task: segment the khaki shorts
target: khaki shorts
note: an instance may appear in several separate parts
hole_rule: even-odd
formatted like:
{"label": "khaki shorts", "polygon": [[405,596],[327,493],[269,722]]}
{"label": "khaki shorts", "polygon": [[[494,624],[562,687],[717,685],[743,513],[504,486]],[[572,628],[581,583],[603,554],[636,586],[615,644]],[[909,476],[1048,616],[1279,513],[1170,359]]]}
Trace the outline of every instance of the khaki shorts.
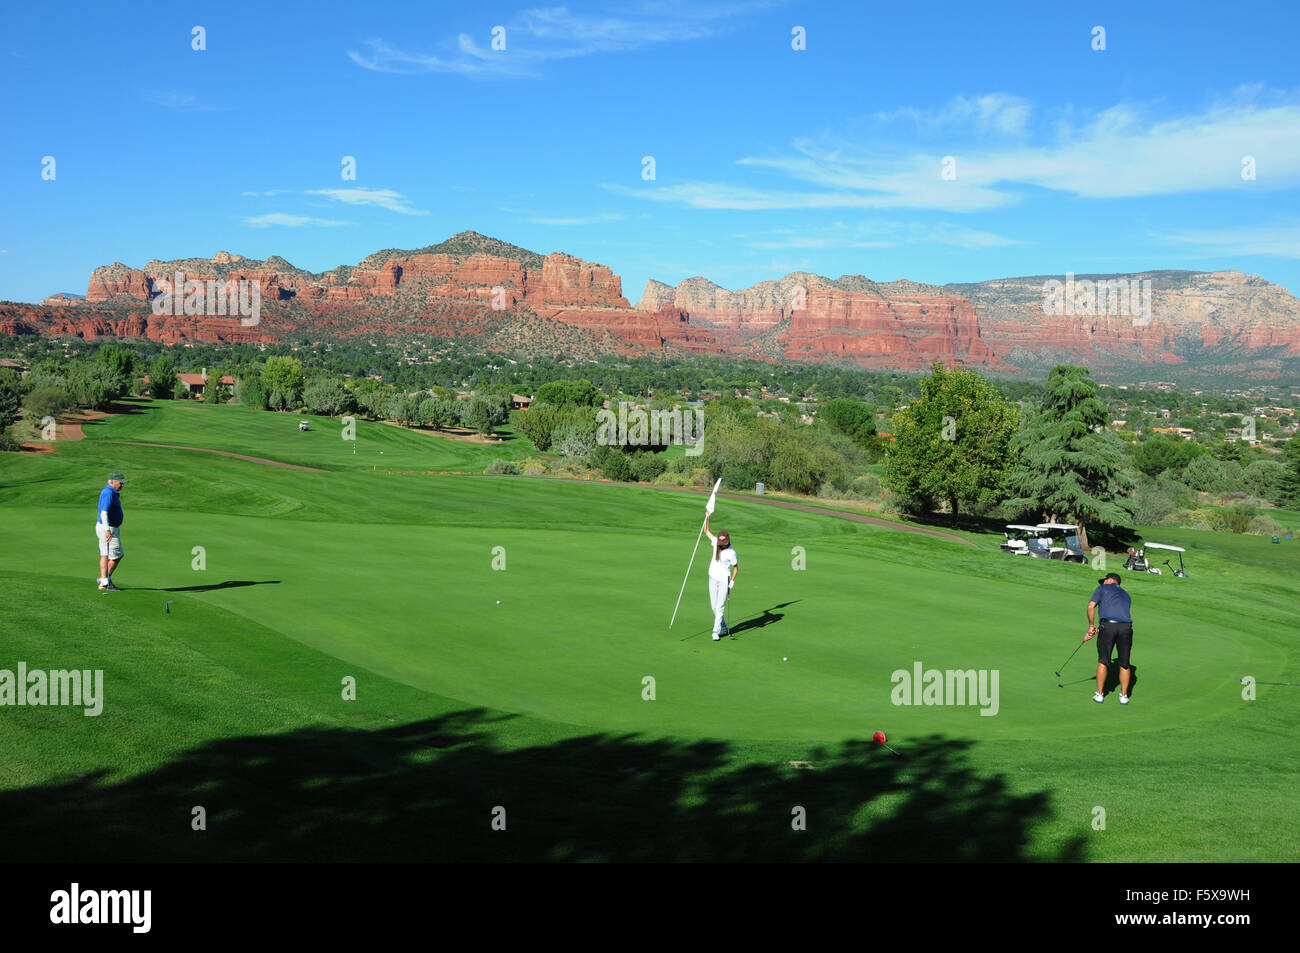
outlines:
{"label": "khaki shorts", "polygon": [[120,537],[120,527],[111,527],[112,535],[111,541],[105,539],[103,526],[96,523],[95,534],[99,544],[99,556],[115,560],[121,559],[124,553]]}

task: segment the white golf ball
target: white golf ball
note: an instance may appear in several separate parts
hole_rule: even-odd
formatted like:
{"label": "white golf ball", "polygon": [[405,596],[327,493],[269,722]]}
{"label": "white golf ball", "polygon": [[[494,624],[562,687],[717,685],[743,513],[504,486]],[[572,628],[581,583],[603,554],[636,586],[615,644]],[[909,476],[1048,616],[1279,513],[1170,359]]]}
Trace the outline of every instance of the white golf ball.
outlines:
{"label": "white golf ball", "polygon": [[788,661],[788,657],[783,657],[783,661]]}
{"label": "white golf ball", "polygon": [[501,603],[501,601],[499,600],[497,600],[496,604],[500,605]]}

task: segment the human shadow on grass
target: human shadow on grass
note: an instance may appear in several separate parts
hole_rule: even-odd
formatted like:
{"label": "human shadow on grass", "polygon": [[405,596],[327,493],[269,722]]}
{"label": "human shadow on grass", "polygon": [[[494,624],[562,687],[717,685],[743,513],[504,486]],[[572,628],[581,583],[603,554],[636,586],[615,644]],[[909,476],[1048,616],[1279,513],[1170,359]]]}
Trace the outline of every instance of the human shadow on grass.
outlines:
{"label": "human shadow on grass", "polygon": [[[179,753],[158,770],[119,779],[104,771],[0,793],[0,834],[8,861],[530,860],[609,861],[1075,861],[1085,859],[1085,832],[1054,848],[1031,851],[1035,827],[1052,814],[1049,793],[1013,791],[1003,776],[977,770],[968,763],[971,743],[932,736],[910,739],[901,758],[864,739],[807,752],[799,770],[785,761],[745,763],[727,742],[650,739],[635,735],[593,734],[530,747],[507,747],[512,719],[475,709],[377,729],[309,727],[279,734],[219,739]],[[206,811],[206,831],[192,830],[195,807]],[[493,830],[493,818],[504,818],[505,830]]]}
{"label": "human shadow on grass", "polygon": [[780,604],[764,610],[757,616],[752,616],[730,626],[729,631],[732,636],[738,635],[750,630],[762,628],[784,619],[784,614],[775,611],[793,605],[800,600]]}
{"label": "human shadow on grass", "polygon": [[[763,627],[778,621],[784,618],[784,614],[774,612],[775,609],[780,609],[796,604],[799,600],[793,601],[777,605],[765,610],[759,616],[753,616],[736,623],[729,625],[728,634],[733,637],[747,629]],[[704,635],[710,634],[712,630],[708,627],[704,627],[683,637],[678,641],[686,641]]]}
{"label": "human shadow on grass", "polygon": [[[1107,673],[1104,680],[1103,697],[1108,696],[1117,690],[1120,684],[1119,664],[1113,658],[1107,668]],[[1131,699],[1138,685],[1138,667],[1130,664],[1130,674],[1129,695]]]}
{"label": "human shadow on grass", "polygon": [[186,592],[203,592],[226,589],[245,587],[257,585],[280,584],[280,580],[249,581],[245,580],[229,580],[220,583],[181,587],[160,588],[154,587],[128,587],[135,591]]}

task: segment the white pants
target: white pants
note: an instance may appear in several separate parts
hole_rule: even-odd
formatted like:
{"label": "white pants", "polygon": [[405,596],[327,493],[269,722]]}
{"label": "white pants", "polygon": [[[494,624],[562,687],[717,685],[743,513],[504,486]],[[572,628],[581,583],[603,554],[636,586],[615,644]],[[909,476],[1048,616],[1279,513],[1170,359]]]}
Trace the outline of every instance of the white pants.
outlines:
{"label": "white pants", "polygon": [[723,614],[729,591],[727,579],[719,579],[709,576],[709,585],[710,603],[714,613],[713,635],[720,634],[727,626]]}

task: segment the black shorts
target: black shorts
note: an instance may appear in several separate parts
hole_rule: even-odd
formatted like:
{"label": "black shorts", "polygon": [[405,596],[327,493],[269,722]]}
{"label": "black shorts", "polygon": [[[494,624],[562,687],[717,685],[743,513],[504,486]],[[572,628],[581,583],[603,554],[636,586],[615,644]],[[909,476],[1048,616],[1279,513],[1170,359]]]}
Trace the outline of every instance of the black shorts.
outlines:
{"label": "black shorts", "polygon": [[1133,631],[1131,622],[1112,622],[1103,620],[1100,624],[1097,641],[1099,664],[1110,666],[1113,648],[1117,653],[1119,667],[1126,669],[1130,667],[1130,654],[1132,646]]}

